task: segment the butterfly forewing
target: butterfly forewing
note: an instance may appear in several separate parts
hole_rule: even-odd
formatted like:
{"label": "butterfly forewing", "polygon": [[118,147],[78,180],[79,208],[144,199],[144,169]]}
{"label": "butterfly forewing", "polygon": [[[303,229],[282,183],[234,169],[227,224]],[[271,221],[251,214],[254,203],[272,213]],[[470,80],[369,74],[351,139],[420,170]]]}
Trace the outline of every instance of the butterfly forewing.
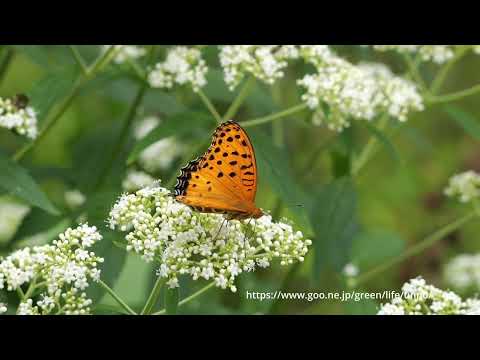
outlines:
{"label": "butterfly forewing", "polygon": [[213,135],[212,142],[206,153],[183,168],[175,187],[175,194],[178,200],[203,212],[213,212],[236,213],[248,212],[255,207],[254,203],[257,185],[257,174],[256,161],[253,147],[245,131],[236,122],[230,121],[220,125]]}

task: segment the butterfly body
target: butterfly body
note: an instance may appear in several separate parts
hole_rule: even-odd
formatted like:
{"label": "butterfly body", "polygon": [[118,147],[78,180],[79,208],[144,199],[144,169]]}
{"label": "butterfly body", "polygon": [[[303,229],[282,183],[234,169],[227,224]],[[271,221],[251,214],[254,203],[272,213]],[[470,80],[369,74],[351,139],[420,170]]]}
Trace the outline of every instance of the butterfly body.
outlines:
{"label": "butterfly body", "polygon": [[257,184],[257,170],[254,149],[248,136],[238,123],[229,121],[218,126],[213,135],[212,142],[207,151],[200,157],[190,162],[182,168],[175,187],[175,198],[181,202],[200,212],[209,213],[219,213],[226,214],[229,219],[236,219],[259,218],[264,214],[255,204],[255,199]]}

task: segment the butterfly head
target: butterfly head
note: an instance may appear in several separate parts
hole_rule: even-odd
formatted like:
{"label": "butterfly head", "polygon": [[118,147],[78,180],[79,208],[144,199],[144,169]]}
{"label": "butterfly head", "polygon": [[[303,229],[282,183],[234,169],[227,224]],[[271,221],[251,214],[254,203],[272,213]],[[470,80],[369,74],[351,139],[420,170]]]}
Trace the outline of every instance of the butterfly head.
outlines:
{"label": "butterfly head", "polygon": [[264,214],[264,212],[259,208],[255,208],[252,213],[251,216],[252,218],[257,219],[263,216]]}

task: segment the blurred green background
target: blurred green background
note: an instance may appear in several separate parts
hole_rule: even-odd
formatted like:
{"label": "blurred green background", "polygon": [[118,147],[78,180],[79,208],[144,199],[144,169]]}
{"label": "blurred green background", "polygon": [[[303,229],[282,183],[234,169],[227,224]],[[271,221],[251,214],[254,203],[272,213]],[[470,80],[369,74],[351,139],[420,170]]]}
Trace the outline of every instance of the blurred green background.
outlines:
{"label": "blurred green background", "polygon": [[[275,185],[264,180],[261,167],[257,204],[277,217],[286,216],[315,243],[304,264],[284,268],[275,263],[271,268],[238,277],[238,293],[213,289],[179,310],[184,314],[250,314],[254,313],[301,314],[375,314],[379,304],[373,301],[350,302],[328,301],[285,301],[281,302],[246,300],[245,291],[274,291],[280,288],[290,291],[340,291],[346,287],[342,270],[345,264],[353,262],[362,272],[397,255],[403,250],[465,212],[461,206],[443,196],[443,189],[452,174],[471,169],[480,171],[480,145],[451,116],[452,107],[476,118],[480,109],[479,96],[472,96],[451,104],[434,106],[413,115],[389,137],[395,149],[395,156],[384,146],[356,178],[341,184],[345,211],[351,211],[355,229],[349,241],[327,242],[325,234],[334,230],[336,225],[320,219],[331,198],[330,182],[345,175],[345,164],[351,151],[360,152],[371,134],[360,122],[354,122],[352,127],[340,135],[310,124],[311,113],[307,112],[246,130],[253,135],[255,148],[270,149],[282,173],[288,173],[284,184],[290,191],[291,204],[279,195]],[[134,310],[142,307],[155,279],[156,266],[146,263],[134,254],[127,254],[111,242],[122,234],[107,231],[105,221],[111,206],[122,191],[121,184],[127,168],[126,159],[135,143],[134,134],[128,133],[127,147],[116,149],[120,130],[141,82],[130,66],[114,64],[83,86],[65,113],[48,133],[21,162],[63,214],[55,217],[37,208],[21,210],[14,220],[4,208],[0,208],[0,255],[5,255],[18,247],[50,241],[80,215],[69,210],[64,198],[65,190],[80,189],[88,199],[83,210],[91,224],[98,225],[105,237],[99,250],[106,259],[102,276]],[[0,58],[4,60],[8,53],[11,57],[9,64],[0,77],[0,98],[24,92],[46,109],[58,107],[80,71],[66,46],[0,46]],[[480,247],[477,237],[478,223],[472,222],[430,248],[364,284],[360,290],[397,290],[410,278],[421,275],[434,284],[442,286],[442,265],[456,254],[478,252]],[[267,115],[298,103],[301,94],[294,80],[310,68],[306,65],[296,65],[289,69],[284,79],[269,87],[258,83],[234,120],[240,121]],[[169,93],[149,88],[135,121],[155,114],[164,120],[188,110],[208,114],[199,98],[190,89],[179,89]],[[192,117],[191,130],[178,135],[187,146],[169,169],[151,174],[170,187],[185,159],[196,157],[201,151],[201,146],[209,142],[215,121],[197,127]],[[221,113],[225,112],[238,91],[230,92],[223,82],[215,46],[208,46],[202,50],[210,67],[205,92]],[[467,88],[480,82],[480,57],[470,53],[455,66],[441,92],[446,93]],[[388,64],[395,73],[402,73],[406,68],[395,54],[375,53],[359,46],[337,46],[338,53],[353,61],[379,61]],[[10,156],[28,141],[0,127],[0,149]],[[92,289],[98,302],[96,313],[110,313],[109,306],[115,307],[115,302],[98,289]],[[184,297],[206,284],[185,279],[181,284],[180,297]],[[83,57],[90,62],[98,56],[101,46],[77,46]],[[432,79],[439,66],[426,65],[420,70],[426,79]],[[0,198],[0,203],[22,202],[4,193]],[[166,48],[161,46],[157,56],[163,58]],[[39,113],[40,127],[45,118]]]}

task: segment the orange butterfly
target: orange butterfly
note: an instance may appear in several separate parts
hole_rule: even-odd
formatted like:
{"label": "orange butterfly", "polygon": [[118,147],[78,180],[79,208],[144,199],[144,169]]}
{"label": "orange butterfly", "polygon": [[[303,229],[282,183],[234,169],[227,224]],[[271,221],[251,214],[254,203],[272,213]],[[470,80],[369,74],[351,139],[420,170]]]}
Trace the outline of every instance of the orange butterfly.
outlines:
{"label": "orange butterfly", "polygon": [[228,121],[218,126],[213,135],[212,142],[207,151],[200,157],[191,161],[182,169],[175,186],[175,198],[179,201],[198,211],[208,213],[218,213],[227,214],[229,219],[260,218],[263,214],[262,210],[256,207],[255,200],[257,185],[257,169],[254,149],[246,132],[235,121]]}

